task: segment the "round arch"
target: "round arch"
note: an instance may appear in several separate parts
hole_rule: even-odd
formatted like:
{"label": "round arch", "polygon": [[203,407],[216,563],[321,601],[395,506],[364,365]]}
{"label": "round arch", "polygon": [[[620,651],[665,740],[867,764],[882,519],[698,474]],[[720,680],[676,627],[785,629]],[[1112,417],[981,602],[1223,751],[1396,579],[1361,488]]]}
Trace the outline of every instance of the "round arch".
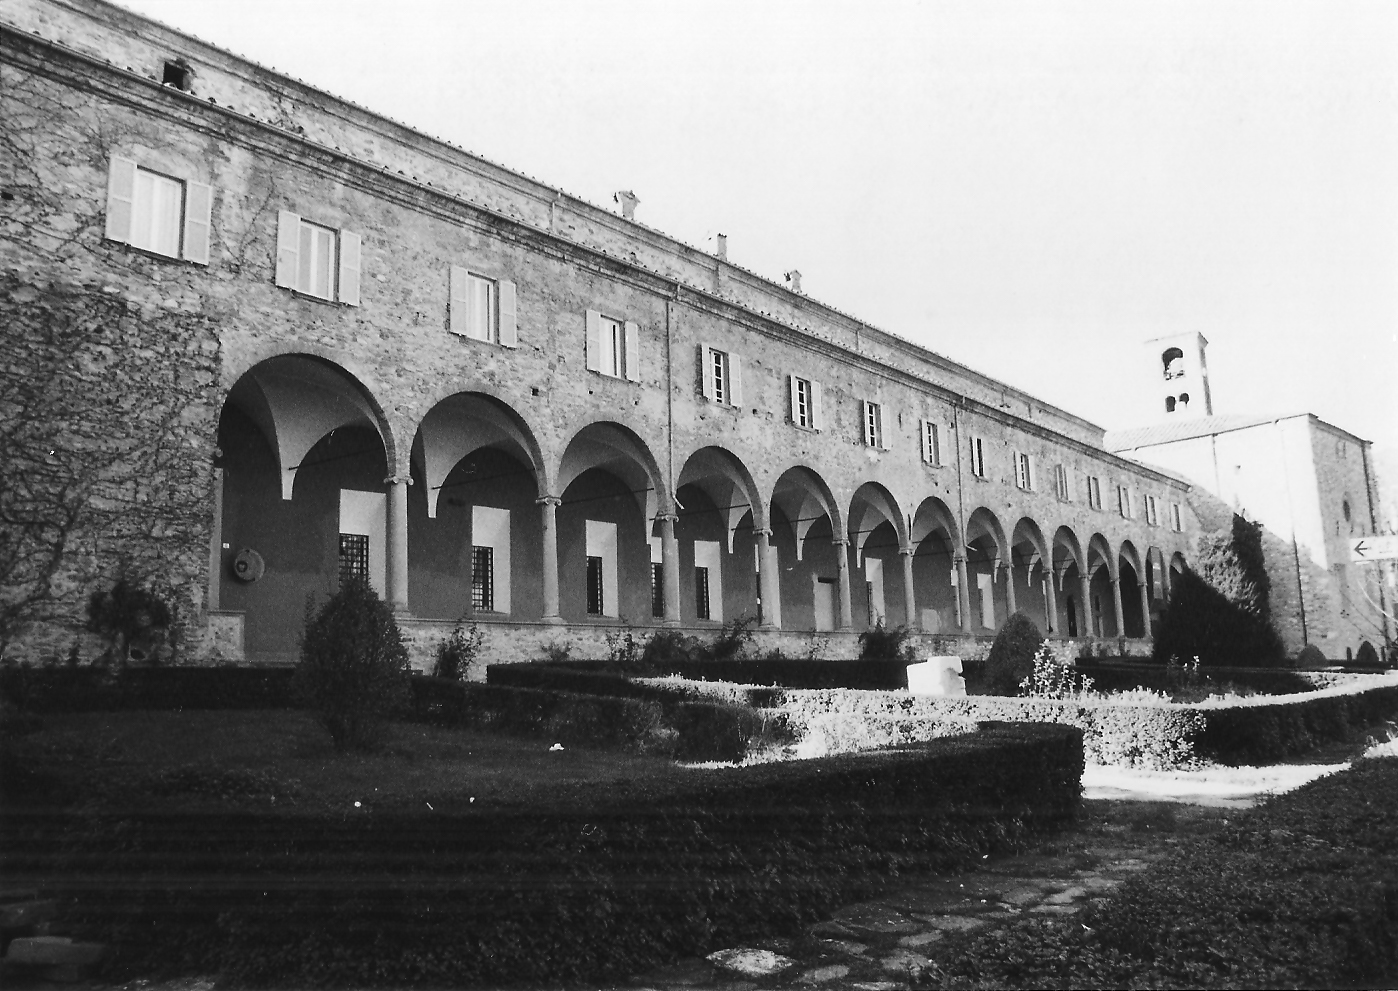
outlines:
{"label": "round arch", "polygon": [[723,516],[727,527],[729,552],[732,553],[734,534],[745,517],[751,514],[753,530],[767,529],[768,515],[757,484],[747,466],[733,452],[718,446],[706,446],[695,451],[687,457],[675,483],[676,490],[690,484],[704,492]]}
{"label": "round arch", "polygon": [[818,472],[806,465],[795,465],[787,469],[776,479],[767,505],[780,509],[793,529],[798,560],[802,557],[805,539],[813,524],[827,517],[834,535],[845,533],[845,520],[829,486]]}
{"label": "round arch", "polygon": [[421,418],[415,433],[412,459],[420,468],[426,488],[427,518],[436,518],[439,495],[447,477],[461,460],[481,448],[496,448],[510,455],[533,471],[535,495],[541,497],[550,493],[543,453],[533,433],[518,412],[495,396],[476,392],[458,392],[439,399]]}
{"label": "round arch", "polygon": [[1108,577],[1112,580],[1117,580],[1119,572],[1117,562],[1117,555],[1113,552],[1110,544],[1100,532],[1093,534],[1089,540],[1086,550],[1086,566],[1089,574],[1094,574],[1097,570],[1099,565],[1107,567]]}
{"label": "round arch", "polygon": [[872,481],[861,484],[851,497],[848,515],[851,543],[857,558],[861,553],[869,535],[885,521],[892,525],[900,548],[909,547],[907,523],[895,498],[884,485]]}
{"label": "round arch", "polygon": [[550,495],[561,496],[582,473],[594,468],[602,468],[618,478],[636,499],[646,520],[653,520],[658,514],[673,512],[673,500],[658,464],[645,442],[630,428],[612,421],[598,421],[586,425],[579,429],[566,444],[553,477],[553,491]]}
{"label": "round arch", "polygon": [[1003,526],[994,512],[987,507],[981,506],[974,510],[968,518],[966,526],[966,543],[969,547],[984,538],[988,538],[994,545],[994,558],[997,565],[1008,557],[1009,543]]}

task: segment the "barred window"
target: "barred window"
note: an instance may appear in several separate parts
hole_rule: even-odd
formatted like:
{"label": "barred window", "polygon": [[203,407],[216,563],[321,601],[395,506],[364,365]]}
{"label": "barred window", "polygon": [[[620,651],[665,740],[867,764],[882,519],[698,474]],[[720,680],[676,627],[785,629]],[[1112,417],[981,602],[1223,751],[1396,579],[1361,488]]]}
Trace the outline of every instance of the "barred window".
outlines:
{"label": "barred window", "polygon": [[652,616],[658,618],[663,617],[665,612],[663,564],[659,563],[652,563],[651,570],[651,582]]}
{"label": "barred window", "polygon": [[587,587],[587,614],[592,615],[603,615],[604,608],[602,556],[588,556],[586,577]]}
{"label": "barred window", "polygon": [[369,576],[369,539],[368,535],[340,533],[339,538],[339,580],[342,585],[349,579],[356,577],[367,580]]}
{"label": "barred window", "polygon": [[711,619],[708,571],[708,567],[695,567],[696,613],[699,619]]}
{"label": "barred window", "polygon": [[473,547],[472,558],[472,575],[471,600],[473,611],[494,611],[494,581],[493,548],[486,546]]}

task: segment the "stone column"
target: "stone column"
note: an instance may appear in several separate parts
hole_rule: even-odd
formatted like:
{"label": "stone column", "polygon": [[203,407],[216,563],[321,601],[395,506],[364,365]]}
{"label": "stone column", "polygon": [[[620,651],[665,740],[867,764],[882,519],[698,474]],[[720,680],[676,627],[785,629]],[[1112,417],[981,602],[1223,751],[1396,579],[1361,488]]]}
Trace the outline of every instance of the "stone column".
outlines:
{"label": "stone column", "polygon": [[1045,573],[1047,579],[1046,584],[1047,625],[1046,634],[1051,634],[1055,632],[1058,626],[1056,594],[1056,576],[1051,566]]}
{"label": "stone column", "polygon": [[661,526],[662,548],[662,564],[664,591],[664,612],[663,625],[669,627],[678,627],[681,621],[680,596],[679,549],[674,527],[678,519],[676,514],[661,514],[657,516]]}
{"label": "stone column", "polygon": [[963,553],[956,553],[954,557],[958,583],[957,590],[962,632],[969,634],[973,631],[971,616],[968,572],[966,559]]}
{"label": "stone column", "polygon": [[1109,576],[1112,589],[1114,616],[1116,627],[1116,637],[1125,637],[1123,607],[1122,603],[1119,576]]}
{"label": "stone column", "polygon": [[914,630],[921,630],[920,622],[917,615],[914,579],[913,559],[915,552],[915,548],[904,548],[899,550],[902,558],[904,583],[905,621],[908,628]]}
{"label": "stone column", "polygon": [[1160,584],[1163,603],[1169,603],[1171,592],[1170,580],[1170,569],[1167,563],[1161,570],[1160,577]]}
{"label": "stone column", "polygon": [[1143,579],[1138,581],[1138,589],[1140,597],[1143,621],[1143,636],[1148,638],[1151,634],[1150,619],[1150,599],[1148,583]]}
{"label": "stone column", "polygon": [[556,525],[556,511],[562,499],[551,495],[537,499],[536,503],[540,508],[541,534],[542,623],[556,625],[564,624],[561,616]]}
{"label": "stone column", "polygon": [[1016,589],[1015,591],[1013,565],[1012,560],[1005,565],[1005,569],[1007,581],[1007,616],[1014,614],[1017,610]]}
{"label": "stone column", "polygon": [[836,630],[841,631],[851,631],[853,627],[851,590],[849,569],[848,540],[835,538],[832,542],[836,553],[838,582],[838,615],[836,619]]}
{"label": "stone column", "polygon": [[759,551],[759,590],[762,612],[762,629],[777,630],[781,628],[779,592],[779,574],[776,549],[771,539],[772,533],[770,529],[755,529],[754,533]]}
{"label": "stone column", "polygon": [[208,585],[206,597],[206,609],[211,612],[221,609],[222,545],[224,470],[218,463],[222,456],[221,450],[216,449],[214,453],[215,466],[212,470],[212,529],[209,546],[208,571]]}
{"label": "stone column", "polygon": [[413,483],[411,477],[405,474],[386,477],[384,481],[388,488],[388,516],[386,532],[386,568],[387,600],[396,614],[407,614],[409,610],[408,579],[408,486]]}
{"label": "stone column", "polygon": [[1080,591],[1082,615],[1082,622],[1080,626],[1080,634],[1087,637],[1095,637],[1097,632],[1094,628],[1091,601],[1091,576],[1080,572]]}

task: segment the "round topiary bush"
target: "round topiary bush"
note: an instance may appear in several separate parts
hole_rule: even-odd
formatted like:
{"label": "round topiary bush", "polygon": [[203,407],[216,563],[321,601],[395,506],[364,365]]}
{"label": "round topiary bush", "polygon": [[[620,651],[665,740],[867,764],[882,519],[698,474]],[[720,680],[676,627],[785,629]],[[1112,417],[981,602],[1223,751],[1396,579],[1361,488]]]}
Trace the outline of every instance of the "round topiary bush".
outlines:
{"label": "round topiary bush", "polygon": [[1019,693],[1021,682],[1033,673],[1035,655],[1044,639],[1034,621],[1020,611],[1010,616],[997,634],[985,663],[984,688],[986,694],[1012,696]]}
{"label": "round topiary bush", "polygon": [[1308,644],[1295,656],[1294,667],[1305,669],[1328,666],[1330,662],[1319,648],[1313,644]]}
{"label": "round topiary bush", "polygon": [[380,740],[385,716],[405,708],[409,700],[408,654],[390,607],[380,599],[364,578],[345,579],[338,593],[313,617],[308,609],[295,680],[299,691],[330,732],[337,750],[370,749]]}

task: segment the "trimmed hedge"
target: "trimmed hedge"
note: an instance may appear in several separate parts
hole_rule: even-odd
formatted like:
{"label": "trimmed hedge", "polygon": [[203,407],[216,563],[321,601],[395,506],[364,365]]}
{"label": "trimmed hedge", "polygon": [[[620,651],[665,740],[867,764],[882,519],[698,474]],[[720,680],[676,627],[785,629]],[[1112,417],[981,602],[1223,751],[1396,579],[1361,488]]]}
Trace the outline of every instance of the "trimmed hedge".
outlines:
{"label": "trimmed hedge", "polygon": [[300,708],[300,704],[293,687],[294,667],[131,667],[120,669],[96,666],[31,667],[23,665],[0,666],[0,698],[21,709],[37,712],[68,712],[131,709],[241,709]]}
{"label": "trimmed hedge", "polygon": [[[653,675],[671,675],[694,681],[714,680],[744,684],[793,688],[851,688],[869,690],[907,689],[906,660],[815,660],[799,659],[755,659],[676,662],[656,666]],[[548,670],[563,670],[622,673],[616,664],[606,661],[569,661],[565,663],[500,664],[487,666],[487,681],[493,681],[506,671],[518,672]]]}
{"label": "trimmed hedge", "polygon": [[890,878],[956,866],[994,850],[1012,849],[1033,832],[1058,825],[1077,810],[1083,761],[1081,735],[1066,727],[996,726],[976,734],[905,751],[843,756],[826,760],[695,772],[672,792],[616,807],[585,798],[570,812],[475,808],[462,814],[307,816],[263,814],[183,816],[28,816],[5,811],[0,847],[5,873],[47,876],[71,895],[79,935],[105,940],[117,950],[106,976],[219,972],[230,983],[284,986],[513,985],[608,980],[742,939],[790,933],[844,903],[872,896]]}
{"label": "trimmed hedge", "polygon": [[[1314,677],[1293,670],[1270,668],[1214,666],[1198,672],[1198,686],[1205,690],[1215,689],[1222,692],[1228,683],[1271,695],[1298,694],[1314,691],[1318,686]],[[1078,672],[1092,678],[1094,691],[1107,692],[1144,688],[1166,692],[1176,684],[1166,666],[1158,663],[1123,663],[1080,657],[1075,665]]]}

